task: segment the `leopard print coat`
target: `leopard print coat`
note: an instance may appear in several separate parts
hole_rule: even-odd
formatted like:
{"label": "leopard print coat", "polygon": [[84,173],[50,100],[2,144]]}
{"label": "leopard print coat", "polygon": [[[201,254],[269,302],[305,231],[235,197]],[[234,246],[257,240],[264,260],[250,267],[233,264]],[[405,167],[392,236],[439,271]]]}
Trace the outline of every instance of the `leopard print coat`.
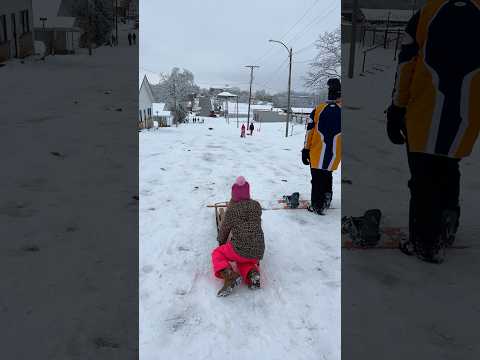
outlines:
{"label": "leopard print coat", "polygon": [[225,244],[229,238],[231,232],[230,240],[236,252],[243,257],[251,259],[262,259],[263,257],[265,248],[263,231],[261,225],[261,217],[262,211],[261,206],[256,200],[243,200],[245,201],[235,202],[231,201],[228,206],[221,224],[217,239],[220,245]]}

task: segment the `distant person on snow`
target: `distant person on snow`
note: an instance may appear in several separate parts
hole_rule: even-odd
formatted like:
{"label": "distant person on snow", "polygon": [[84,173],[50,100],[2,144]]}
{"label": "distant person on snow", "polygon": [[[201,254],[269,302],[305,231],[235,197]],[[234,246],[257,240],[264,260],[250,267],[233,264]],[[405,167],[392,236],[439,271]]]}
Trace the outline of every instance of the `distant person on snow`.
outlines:
{"label": "distant person on snow", "polygon": [[129,46],[133,45],[132,44],[132,34],[130,33],[128,33],[128,38]]}
{"label": "distant person on snow", "polygon": [[415,254],[420,260],[440,264],[444,259],[446,247],[453,244],[459,224],[460,208],[459,203],[460,181],[459,161],[470,155],[479,133],[480,125],[480,52],[478,46],[478,31],[471,31],[480,25],[480,0],[432,0],[412,17],[406,27],[402,44],[392,102],[387,111],[387,135],[393,144],[405,144],[411,177],[408,184],[410,191],[409,226],[409,240],[401,244],[400,249],[409,256]]}
{"label": "distant person on snow", "polygon": [[252,122],[249,127],[251,137],[253,135],[254,127],[254,126],[253,122]]}
{"label": "distant person on snow", "polygon": [[244,138],[245,137],[245,133],[246,129],[245,124],[242,124],[241,131],[241,138]]}
{"label": "distant person on snow", "polygon": [[328,101],[319,105],[311,112],[309,120],[307,124],[307,129],[304,146],[302,153],[302,162],[306,165],[310,165],[311,171],[311,203],[308,210],[319,215],[324,215],[325,209],[329,208],[333,196],[332,181],[332,172],[338,168],[341,160],[341,87],[340,80],[336,78],[328,79]]}
{"label": "distant person on snow", "polygon": [[[224,284],[217,294],[219,296],[227,296],[243,281],[253,290],[260,288],[260,278],[259,261],[263,258],[265,246],[264,241],[264,235],[261,224],[262,207],[257,201],[251,199],[249,183],[241,176],[236,179],[232,187],[231,194],[231,199],[225,212],[224,217],[220,225],[217,239],[220,245],[212,252],[212,260],[214,275],[224,280]],[[229,262],[235,262],[238,272],[234,271]]]}

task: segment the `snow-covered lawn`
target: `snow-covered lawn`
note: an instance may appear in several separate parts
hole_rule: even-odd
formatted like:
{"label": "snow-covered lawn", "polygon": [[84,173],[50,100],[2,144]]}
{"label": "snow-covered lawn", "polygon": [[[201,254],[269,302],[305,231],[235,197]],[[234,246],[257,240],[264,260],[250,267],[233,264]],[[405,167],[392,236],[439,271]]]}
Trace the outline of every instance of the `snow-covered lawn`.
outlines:
{"label": "snow-covered lawn", "polygon": [[340,359],[340,173],[335,174],[333,210],[321,217],[302,210],[263,211],[262,221],[266,242],[266,253],[261,265],[263,288],[253,293],[244,284],[229,298],[215,297],[222,282],[214,277],[211,270],[210,254],[217,244],[214,211],[205,205],[229,199],[231,183],[241,174],[250,182],[252,198],[269,202],[296,191],[308,198],[310,189],[310,170],[301,163],[300,151],[303,145],[304,128],[298,125],[289,139],[284,138],[284,124],[261,124],[261,130],[243,140],[234,120],[228,126],[223,118],[207,119],[204,124],[191,124],[140,132],[140,207],[139,211],[140,233],[140,356],[141,360],[160,359],[302,359]]}

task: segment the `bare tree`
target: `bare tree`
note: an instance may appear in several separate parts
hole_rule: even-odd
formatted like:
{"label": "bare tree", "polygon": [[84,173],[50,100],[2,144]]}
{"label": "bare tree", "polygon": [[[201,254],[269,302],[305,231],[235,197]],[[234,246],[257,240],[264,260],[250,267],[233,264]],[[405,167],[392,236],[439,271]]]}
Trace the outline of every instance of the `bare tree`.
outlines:
{"label": "bare tree", "polygon": [[337,78],[341,77],[341,35],[340,28],[338,28],[333,31],[328,31],[321,34],[315,43],[318,53],[310,64],[310,68],[305,79],[305,85],[310,88],[318,88],[325,87],[326,83],[329,78]]}

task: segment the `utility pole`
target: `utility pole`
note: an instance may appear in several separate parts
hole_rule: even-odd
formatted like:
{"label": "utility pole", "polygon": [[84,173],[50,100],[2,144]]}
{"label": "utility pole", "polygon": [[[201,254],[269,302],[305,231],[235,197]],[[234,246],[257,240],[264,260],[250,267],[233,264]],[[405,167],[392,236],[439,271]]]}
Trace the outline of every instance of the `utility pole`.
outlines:
{"label": "utility pole", "polygon": [[250,84],[249,97],[248,110],[247,125],[247,129],[249,128],[250,110],[251,104],[252,88],[253,76],[253,72],[254,68],[258,68],[261,66],[253,65],[248,65],[244,67],[246,67],[250,68],[251,72],[250,77]]}
{"label": "utility pole", "polygon": [[289,70],[288,89],[287,112],[286,131],[286,135],[284,136],[288,137],[289,124],[291,115],[291,109],[290,105],[291,105],[290,101],[291,95],[291,81],[292,61],[292,52],[293,54],[292,48],[289,49],[286,44],[280,41],[270,39],[269,42],[276,43],[280,44],[284,46],[288,53],[289,59]]}
{"label": "utility pole", "polygon": [[291,83],[292,63],[292,48],[290,48],[289,53],[289,73],[288,86],[287,115],[286,131],[286,135],[284,136],[288,137],[288,129],[291,116]]}
{"label": "utility pole", "polygon": [[90,6],[90,0],[87,0],[87,12],[88,28],[87,37],[88,47],[88,51],[90,57],[92,54],[92,18]]}
{"label": "utility pole", "polygon": [[118,33],[118,0],[115,0],[116,4],[115,19],[116,36],[116,45],[117,47],[119,42]]}
{"label": "utility pole", "polygon": [[174,106],[174,116],[175,126],[178,127],[177,110],[176,90],[176,80],[174,77],[173,82],[173,88]]}
{"label": "utility pole", "polygon": [[356,54],[356,39],[357,29],[358,9],[359,5],[358,0],[354,0],[353,6],[352,19],[352,28],[350,48],[349,61],[349,69],[348,76],[350,79],[354,77],[355,58]]}

